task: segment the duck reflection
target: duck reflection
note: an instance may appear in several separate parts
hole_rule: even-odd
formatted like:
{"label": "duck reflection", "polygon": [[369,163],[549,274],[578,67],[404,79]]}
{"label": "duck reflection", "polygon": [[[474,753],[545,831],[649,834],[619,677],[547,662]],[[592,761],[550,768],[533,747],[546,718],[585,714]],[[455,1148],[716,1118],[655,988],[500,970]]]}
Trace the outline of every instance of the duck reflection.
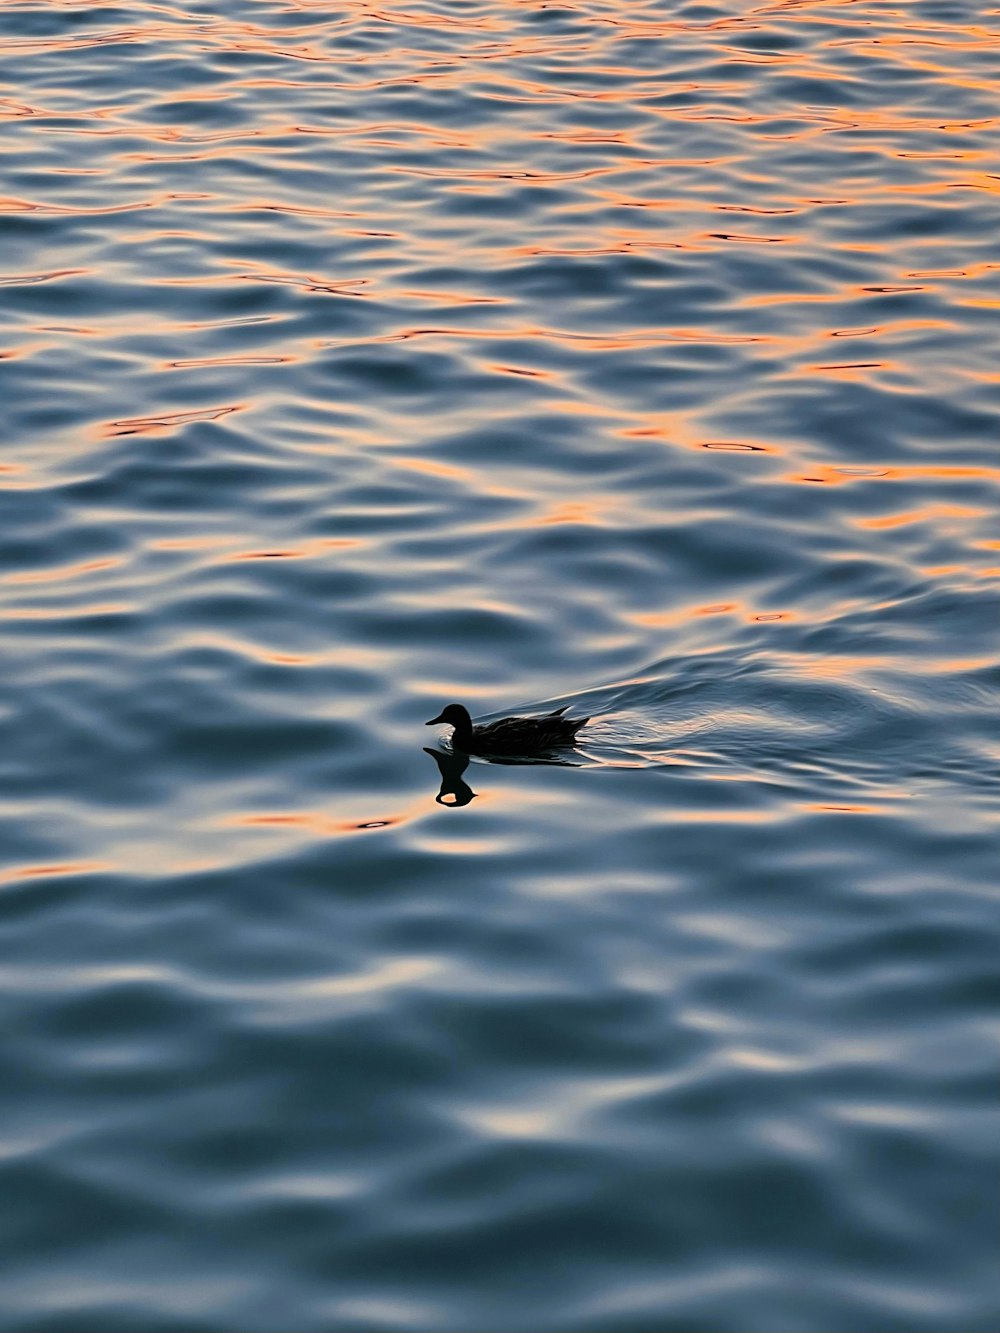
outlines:
{"label": "duck reflection", "polygon": [[426,754],[432,756],[438,766],[441,782],[439,793],[435,798],[436,802],[450,808],[465,806],[477,795],[461,777],[469,763],[469,756],[461,752],[444,752],[428,747],[423,747]]}

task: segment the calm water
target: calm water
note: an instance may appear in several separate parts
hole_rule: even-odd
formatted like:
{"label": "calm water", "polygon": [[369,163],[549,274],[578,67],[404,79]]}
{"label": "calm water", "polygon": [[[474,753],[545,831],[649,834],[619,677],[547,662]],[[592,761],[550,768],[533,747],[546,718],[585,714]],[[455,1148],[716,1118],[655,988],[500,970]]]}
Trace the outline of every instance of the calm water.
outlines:
{"label": "calm water", "polygon": [[[1,9],[0,276],[2,746],[0,1328],[19,1333],[994,1333],[1000,1325],[998,1138],[1000,635],[1000,9],[952,0],[674,3],[406,0],[194,5],[7,0]],[[571,765],[455,765],[423,723],[455,698],[481,716],[562,703],[595,716]]]}

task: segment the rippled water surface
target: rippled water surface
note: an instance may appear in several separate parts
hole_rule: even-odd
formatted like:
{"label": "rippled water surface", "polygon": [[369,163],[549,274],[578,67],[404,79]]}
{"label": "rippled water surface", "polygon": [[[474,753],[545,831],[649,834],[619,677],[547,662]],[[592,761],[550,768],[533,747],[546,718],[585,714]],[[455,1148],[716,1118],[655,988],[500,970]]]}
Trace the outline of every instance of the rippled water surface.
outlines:
{"label": "rippled water surface", "polygon": [[[6,0],[0,8],[0,383],[5,443],[0,455],[2,1107],[0,1328],[26,1333],[994,1333],[1000,1324],[997,1074],[1000,554],[1000,9],[952,0],[637,1],[407,0],[192,5]],[[593,719],[562,764],[460,764],[424,722],[455,698],[482,716],[564,705]]]}

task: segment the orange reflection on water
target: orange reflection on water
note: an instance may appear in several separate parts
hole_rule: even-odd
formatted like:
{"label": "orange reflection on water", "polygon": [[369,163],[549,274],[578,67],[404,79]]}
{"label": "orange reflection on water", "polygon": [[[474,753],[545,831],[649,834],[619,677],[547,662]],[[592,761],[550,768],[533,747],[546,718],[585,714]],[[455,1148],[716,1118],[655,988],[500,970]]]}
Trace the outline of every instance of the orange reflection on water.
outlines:
{"label": "orange reflection on water", "polygon": [[90,269],[59,269],[35,273],[6,275],[0,277],[0,287],[7,286],[22,286],[46,283],[68,277],[90,273]]}
{"label": "orange reflection on water", "polygon": [[151,540],[148,544],[151,549],[174,550],[194,550],[219,549],[236,544],[239,539],[229,536],[197,535],[174,538],[163,538]]}
{"label": "orange reflection on water", "polygon": [[614,433],[622,438],[655,439],[694,450],[727,453],[752,453],[773,454],[781,452],[781,447],[772,441],[751,437],[739,439],[706,439],[703,426],[698,418],[698,412],[660,412],[627,413],[628,419],[639,424],[619,428]]}
{"label": "orange reflection on water", "polygon": [[[764,825],[780,822],[787,818],[786,811],[776,808],[752,810],[743,810],[717,806],[705,809],[670,810],[662,815],[662,821],[668,823],[706,823],[723,825],[728,824]],[[705,773],[702,778],[707,781],[742,783],[751,775],[738,774],[728,775]]]}
{"label": "orange reflection on water", "polygon": [[697,618],[728,614],[740,614],[749,623],[764,623],[790,621],[799,618],[790,611],[768,612],[750,611],[738,602],[733,602],[694,607],[684,607],[674,611],[666,612],[634,614],[626,617],[633,623],[649,627],[660,628],[675,626]]}
{"label": "orange reflection on water", "polygon": [[941,518],[971,519],[985,516],[989,512],[984,509],[958,505],[932,504],[919,509],[881,517],[859,518],[851,520],[858,528],[881,530],[917,524]]}
{"label": "orange reflection on water", "polygon": [[888,808],[887,804],[880,805],[872,804],[850,803],[829,804],[825,803],[801,803],[799,808],[812,812],[825,813],[877,814],[885,813]]}
{"label": "orange reflection on water", "polygon": [[699,441],[697,446],[710,451],[752,453],[761,452],[770,453],[775,451],[772,445],[758,442],[754,443],[747,441],[730,441],[712,440],[712,441]]}
{"label": "orange reflection on water", "polygon": [[530,522],[530,526],[544,526],[570,524],[579,524],[591,526],[604,526],[607,520],[596,502],[569,502],[552,506]]}
{"label": "orange reflection on water", "polygon": [[300,359],[293,355],[272,355],[246,354],[165,361],[161,364],[163,369],[189,369],[219,367],[231,365],[238,366],[274,365],[291,363]]}
{"label": "orange reflection on water", "polygon": [[239,403],[223,406],[140,417],[114,420],[104,424],[103,432],[106,436],[141,435],[154,434],[175,429],[194,422],[215,421],[246,408],[247,404]]}
{"label": "orange reflection on water", "polygon": [[808,375],[819,374],[845,382],[852,382],[870,380],[874,377],[864,372],[877,371],[900,371],[902,368],[898,362],[890,361],[871,361],[869,362],[853,362],[822,364],[808,364],[797,367],[795,373],[799,375]]}
{"label": "orange reflection on water", "polygon": [[233,562],[280,559],[315,559],[332,549],[355,548],[366,544],[362,539],[348,538],[320,538],[294,547],[280,548],[264,548],[245,550],[223,556],[221,562]]}
{"label": "orange reflection on water", "polygon": [[0,609],[0,619],[11,620],[53,620],[74,619],[98,616],[126,614],[138,610],[137,605],[124,603],[109,603],[83,606],[74,605],[66,607],[21,607]]}
{"label": "orange reflection on water", "polygon": [[552,372],[496,363],[487,363],[485,368],[492,372],[542,379],[554,380],[558,377]]}
{"label": "orange reflection on water", "polygon": [[627,618],[639,625],[656,628],[665,628],[682,624],[693,619],[742,612],[742,605],[739,601],[695,606],[685,606],[672,611],[649,613],[636,613]]}
{"label": "orange reflection on water", "polygon": [[278,650],[220,631],[193,632],[184,633],[183,642],[186,647],[210,648],[247,658],[264,665],[313,666],[329,659],[333,654],[290,653],[283,649]]}
{"label": "orange reflection on water", "polygon": [[835,681],[849,680],[869,670],[891,666],[891,658],[883,655],[867,654],[841,654],[839,655],[813,658],[809,657],[784,655],[782,661],[785,668],[807,677]]}
{"label": "orange reflection on water", "polygon": [[78,861],[18,867],[0,872],[0,883],[10,883],[25,879],[79,875],[110,871],[112,867],[109,863],[97,861]]}
{"label": "orange reflection on water", "polygon": [[402,297],[422,302],[431,302],[435,304],[460,306],[475,305],[509,305],[508,297],[477,295],[424,289],[400,288],[397,293]]}
{"label": "orange reflection on water", "polygon": [[45,569],[19,571],[0,577],[2,583],[15,584],[48,582],[59,582],[79,577],[88,573],[118,566],[124,563],[123,557],[110,557],[104,559]]}
{"label": "orange reflection on water", "polygon": [[[407,470],[415,471],[422,474],[440,477],[444,479],[458,481],[468,484],[475,484],[475,474],[466,468],[452,464],[446,464],[430,458],[399,458],[394,460],[395,466]],[[491,493],[496,493],[491,487]]]}
{"label": "orange reflection on water", "polygon": [[[422,797],[394,812],[364,818],[343,819],[308,810],[243,813],[227,817],[223,822],[224,826],[298,831],[323,839],[396,827],[426,816],[434,806],[429,797]],[[480,803],[497,799],[497,792],[478,793]]]}
{"label": "orange reflection on water", "polygon": [[985,480],[1000,484],[1000,467],[932,465],[897,465],[893,466],[839,465],[816,464],[810,467],[808,473],[787,473],[782,477],[783,481],[794,483],[800,482],[839,485],[868,481],[929,479],[952,480]]}

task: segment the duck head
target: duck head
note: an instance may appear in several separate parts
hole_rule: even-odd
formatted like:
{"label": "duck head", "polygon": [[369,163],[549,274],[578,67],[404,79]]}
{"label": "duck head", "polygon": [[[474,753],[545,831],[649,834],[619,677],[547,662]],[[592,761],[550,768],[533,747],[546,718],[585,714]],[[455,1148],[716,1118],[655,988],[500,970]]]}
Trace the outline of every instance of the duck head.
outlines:
{"label": "duck head", "polygon": [[460,729],[471,729],[471,717],[467,709],[462,704],[450,704],[444,708],[438,716],[428,721],[426,725],[445,723]]}

